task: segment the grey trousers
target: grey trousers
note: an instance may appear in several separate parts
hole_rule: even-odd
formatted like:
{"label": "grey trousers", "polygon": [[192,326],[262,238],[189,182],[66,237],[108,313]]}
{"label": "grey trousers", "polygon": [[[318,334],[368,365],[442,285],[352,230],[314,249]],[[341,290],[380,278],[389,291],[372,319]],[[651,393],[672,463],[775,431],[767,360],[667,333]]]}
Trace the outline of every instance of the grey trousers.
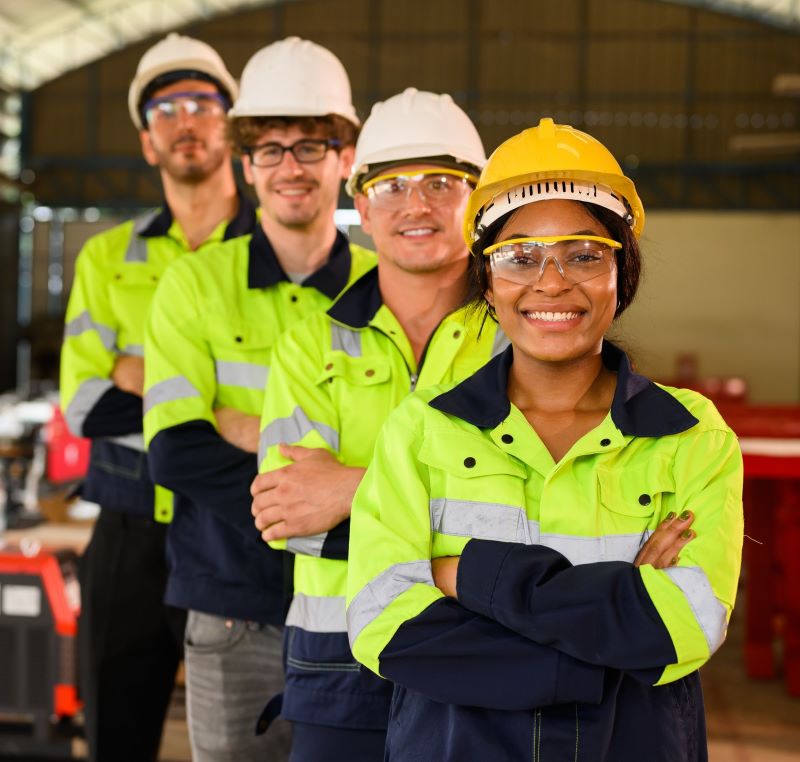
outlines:
{"label": "grey trousers", "polygon": [[265,735],[255,736],[255,728],[260,714],[269,699],[283,689],[282,633],[279,627],[219,617],[190,609],[186,626],[185,655],[187,715],[193,762],[286,762],[291,746],[291,725],[282,719],[275,720]]}

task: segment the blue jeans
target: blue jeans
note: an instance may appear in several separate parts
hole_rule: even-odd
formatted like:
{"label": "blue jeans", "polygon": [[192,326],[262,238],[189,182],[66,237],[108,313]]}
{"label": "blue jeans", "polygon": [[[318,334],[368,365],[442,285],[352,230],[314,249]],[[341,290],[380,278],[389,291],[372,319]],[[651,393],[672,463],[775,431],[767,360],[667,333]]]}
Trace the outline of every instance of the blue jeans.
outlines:
{"label": "blue jeans", "polygon": [[280,719],[274,721],[267,732],[259,737],[255,733],[257,720],[266,702],[283,688],[282,633],[278,627],[220,617],[192,610],[188,615],[185,644],[187,715],[193,762],[287,762],[291,742],[290,724]]}

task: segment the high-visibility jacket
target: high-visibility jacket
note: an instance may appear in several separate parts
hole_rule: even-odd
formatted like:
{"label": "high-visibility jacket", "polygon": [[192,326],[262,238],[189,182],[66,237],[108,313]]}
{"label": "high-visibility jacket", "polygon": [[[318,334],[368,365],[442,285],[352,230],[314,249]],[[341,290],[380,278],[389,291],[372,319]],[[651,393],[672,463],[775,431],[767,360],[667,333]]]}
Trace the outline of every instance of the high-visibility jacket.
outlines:
{"label": "high-visibility jacket", "polygon": [[325,309],[346,285],[375,265],[375,254],[350,243],[338,232],[326,264],[299,284],[291,281],[283,271],[268,239],[260,225],[251,236],[242,237],[195,257],[181,259],[167,272],[154,298],[145,338],[145,374],[144,431],[153,479],[176,492],[175,515],[166,539],[170,570],[165,599],[171,605],[239,619],[282,624],[285,613],[282,556],[266,547],[253,523],[249,487],[257,472],[256,456],[227,443],[218,433],[213,409],[226,406],[255,417],[261,413],[273,346],[282,332],[311,313]]}
{"label": "high-visibility jacket", "polygon": [[[736,594],[742,543],[742,460],[736,437],[709,401],[693,391],[661,387],[632,371],[624,353],[606,341],[603,362],[618,374],[611,412],[556,463],[521,411],[509,402],[506,386],[514,352],[511,348],[461,384],[411,396],[386,423],[353,504],[347,619],[353,653],[369,669],[397,683],[386,749],[391,760],[468,760],[570,759],[617,762],[704,760],[706,755],[702,697],[697,670],[722,643]],[[632,564],[641,545],[668,513],[691,509],[697,536],[682,549],[678,565],[661,570]],[[460,556],[457,580],[458,601],[445,597],[433,584],[431,558]]]}
{"label": "high-visibility jacket", "polygon": [[[110,377],[116,360],[121,355],[143,356],[145,322],[153,294],[167,267],[191,250],[182,229],[166,206],[90,238],[78,256],[74,281],[68,303],[60,372],[61,405],[72,433],[93,439],[90,464],[83,492],[85,498],[99,503],[108,509],[153,517],[156,492],[149,476],[142,436],[142,398],[115,387]],[[220,223],[198,251],[251,231],[256,221],[254,206],[246,197],[240,195],[238,213],[231,221]],[[159,508],[170,515],[172,498],[167,491],[158,489]]]}
{"label": "high-visibility jacket", "polygon": [[[329,450],[344,465],[363,468],[369,464],[377,434],[386,417],[414,389],[463,378],[485,363],[507,340],[492,322],[479,334],[479,319],[462,309],[444,317],[432,336],[419,366],[407,337],[392,311],[382,302],[376,269],[360,279],[326,313],[315,315],[283,336],[276,348],[264,408],[259,456],[262,473],[288,464],[278,451],[279,442]],[[293,599],[286,622],[286,677],[282,713],[288,720],[359,729],[385,729],[392,687],[361,669],[351,655],[346,636],[345,608],[348,520],[323,535],[272,542],[273,547],[286,547],[295,554]]]}

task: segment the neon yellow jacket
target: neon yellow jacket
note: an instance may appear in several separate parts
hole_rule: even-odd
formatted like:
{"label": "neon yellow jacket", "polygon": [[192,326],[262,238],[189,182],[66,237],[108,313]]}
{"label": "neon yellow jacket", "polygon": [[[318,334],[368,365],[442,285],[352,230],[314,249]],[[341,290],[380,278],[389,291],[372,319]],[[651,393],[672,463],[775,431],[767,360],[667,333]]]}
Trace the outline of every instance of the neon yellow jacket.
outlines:
{"label": "neon yellow jacket", "polygon": [[[662,388],[631,371],[625,355],[606,341],[603,362],[618,374],[612,409],[601,424],[578,440],[557,464],[522,413],[509,402],[506,389],[513,353],[511,348],[455,388],[439,387],[413,395],[394,412],[381,432],[371,464],[355,498],[352,513],[347,619],[352,651],[361,663],[407,690],[398,719],[397,759],[413,759],[418,737],[430,740],[430,759],[480,759],[479,752],[458,754],[443,738],[459,738],[479,749],[479,729],[514,736],[511,710],[537,709],[540,729],[562,725],[561,758],[574,752],[579,714],[582,741],[630,731],[657,738],[660,731],[642,723],[665,706],[664,726],[680,725],[672,712],[693,714],[686,728],[701,725],[702,703],[696,673],[675,696],[658,688],[696,671],[722,643],[736,594],[742,545],[742,461],[737,439],[710,402],[692,391]],[[694,511],[696,537],[681,552],[679,565],[662,570],[632,564],[642,543],[669,512]],[[461,555],[457,579],[458,601],[445,598],[432,582],[431,558]],[[605,757],[598,752],[592,759],[635,759],[636,754]],[[610,673],[619,670],[621,682],[611,691]],[[468,714],[463,706],[484,707],[488,712]],[[572,701],[579,702],[573,712],[555,705]],[[531,748],[528,735],[519,739],[519,749]],[[551,707],[551,720],[541,718],[541,707]],[[687,710],[682,699],[691,694],[694,709]]]}
{"label": "neon yellow jacket", "polygon": [[166,542],[171,566],[165,601],[173,605],[246,620],[283,623],[282,560],[263,545],[252,521],[249,487],[258,470],[255,456],[227,443],[218,433],[213,409],[227,406],[251,416],[260,416],[274,346],[282,332],[313,312],[327,308],[340,291],[375,265],[375,254],[350,243],[338,232],[327,263],[299,284],[287,278],[261,226],[250,236],[244,236],[199,255],[176,262],[163,279],[152,305],[145,341],[145,373],[144,430],[152,478],[176,492],[176,513]]}
{"label": "neon yellow jacket", "polygon": [[[121,355],[143,356],[145,319],[155,290],[167,267],[190,250],[182,230],[166,207],[122,224],[89,239],[78,256],[75,277],[67,309],[60,375],[61,404],[69,427],[77,435],[94,439],[90,469],[83,495],[110,508],[149,515],[153,514],[153,485],[148,476],[142,436],[142,399],[115,387],[110,378],[116,359]],[[249,232],[255,222],[255,209],[246,198],[240,197],[239,213],[232,221],[221,223],[197,251],[201,251],[222,241]],[[164,505],[169,507],[170,497],[163,490]]]}
{"label": "neon yellow jacket", "polygon": [[[384,419],[412,390],[466,377],[507,344],[504,336],[492,322],[479,334],[479,320],[462,309],[446,317],[431,337],[421,367],[417,366],[409,341],[394,315],[381,299],[376,271],[371,271],[345,292],[327,313],[316,314],[282,336],[275,351],[264,408],[259,456],[261,473],[288,465],[277,449],[279,442],[329,450],[346,466],[365,467],[370,463],[374,443]],[[286,623],[291,632],[282,715],[289,719],[350,727],[385,727],[388,710],[387,688],[359,673],[347,646],[344,601],[346,586],[348,521],[322,535],[272,542],[273,548],[286,548],[295,553],[294,597]],[[303,668],[300,663],[317,664],[316,668]]]}

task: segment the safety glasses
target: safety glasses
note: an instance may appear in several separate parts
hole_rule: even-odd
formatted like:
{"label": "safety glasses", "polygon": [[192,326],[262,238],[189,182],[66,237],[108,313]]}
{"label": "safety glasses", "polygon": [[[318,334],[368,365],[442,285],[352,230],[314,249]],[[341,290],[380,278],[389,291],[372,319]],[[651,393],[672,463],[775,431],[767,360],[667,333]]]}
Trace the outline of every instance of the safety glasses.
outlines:
{"label": "safety glasses", "polygon": [[477,181],[477,177],[469,173],[447,168],[433,168],[409,172],[402,172],[382,174],[364,183],[362,190],[376,207],[391,211],[397,211],[404,207],[415,189],[425,203],[435,207],[447,205],[455,202],[463,197],[464,189],[473,187]]}
{"label": "safety glasses", "polygon": [[175,123],[180,113],[200,120],[224,116],[229,104],[223,96],[217,93],[179,92],[147,101],[143,108],[147,123],[150,127],[160,123],[168,124]]}
{"label": "safety glasses", "polygon": [[552,261],[562,278],[572,284],[577,284],[611,272],[616,266],[615,251],[622,248],[622,243],[605,237],[585,235],[567,235],[563,236],[528,237],[509,239],[489,246],[482,253],[489,258],[493,276],[522,285],[535,285],[544,274],[548,261]]}

